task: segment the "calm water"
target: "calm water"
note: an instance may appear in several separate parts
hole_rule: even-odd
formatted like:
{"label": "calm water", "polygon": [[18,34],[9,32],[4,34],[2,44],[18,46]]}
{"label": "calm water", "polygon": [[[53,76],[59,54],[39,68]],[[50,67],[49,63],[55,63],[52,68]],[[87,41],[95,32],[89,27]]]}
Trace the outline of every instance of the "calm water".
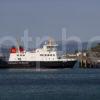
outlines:
{"label": "calm water", "polygon": [[52,70],[44,70],[40,71],[28,70],[0,70],[0,100],[100,100],[100,69],[80,69],[76,68],[78,69],[70,69]]}

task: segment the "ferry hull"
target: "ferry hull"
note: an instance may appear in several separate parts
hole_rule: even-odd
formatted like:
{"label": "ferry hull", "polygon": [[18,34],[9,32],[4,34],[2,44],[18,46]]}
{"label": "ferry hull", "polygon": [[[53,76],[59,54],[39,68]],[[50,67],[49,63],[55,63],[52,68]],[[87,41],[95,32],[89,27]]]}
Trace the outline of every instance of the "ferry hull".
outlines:
{"label": "ferry hull", "polygon": [[21,62],[3,62],[0,64],[0,68],[5,69],[10,68],[14,68],[18,69],[16,68],[21,69],[19,68],[24,69],[35,68],[39,69],[37,68],[45,68],[50,69],[48,68],[52,69],[55,69],[60,68],[58,69],[65,68],[73,68],[76,62],[77,61],[69,61],[65,62],[61,61],[50,61],[52,62],[46,61],[42,61],[38,62],[40,61],[28,62],[23,62],[19,61]]}

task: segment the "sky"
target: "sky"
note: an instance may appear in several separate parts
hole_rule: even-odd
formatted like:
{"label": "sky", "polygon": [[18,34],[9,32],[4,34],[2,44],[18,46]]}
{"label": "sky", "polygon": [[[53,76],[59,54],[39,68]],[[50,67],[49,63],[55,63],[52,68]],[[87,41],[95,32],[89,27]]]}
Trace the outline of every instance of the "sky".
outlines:
{"label": "sky", "polygon": [[53,37],[57,40],[60,40],[61,38],[62,28],[66,28],[67,32],[67,36],[75,36],[79,37],[82,41],[87,41],[94,37],[95,36],[99,36],[100,34],[100,0],[0,0],[0,37],[9,36],[19,37],[23,36],[24,30],[26,30],[26,28],[29,32],[29,35],[34,38],[39,37],[48,36]]}

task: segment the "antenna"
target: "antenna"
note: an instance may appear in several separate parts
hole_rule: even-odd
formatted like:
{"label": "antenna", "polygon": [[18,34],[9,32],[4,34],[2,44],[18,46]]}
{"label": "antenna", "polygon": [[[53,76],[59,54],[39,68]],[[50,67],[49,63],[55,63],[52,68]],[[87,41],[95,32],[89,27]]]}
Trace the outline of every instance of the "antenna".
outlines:
{"label": "antenna", "polygon": [[49,38],[48,42],[51,46],[54,42],[54,39],[50,37]]}

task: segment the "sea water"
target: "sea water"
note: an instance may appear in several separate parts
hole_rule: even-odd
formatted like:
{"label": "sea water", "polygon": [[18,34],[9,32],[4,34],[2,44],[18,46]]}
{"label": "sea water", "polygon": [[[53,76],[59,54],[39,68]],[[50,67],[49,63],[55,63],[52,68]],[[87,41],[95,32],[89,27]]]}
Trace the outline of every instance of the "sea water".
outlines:
{"label": "sea water", "polygon": [[100,100],[100,69],[83,69],[75,68],[73,69],[66,69],[48,70],[41,70],[25,69],[16,69],[0,70],[0,100]]}

